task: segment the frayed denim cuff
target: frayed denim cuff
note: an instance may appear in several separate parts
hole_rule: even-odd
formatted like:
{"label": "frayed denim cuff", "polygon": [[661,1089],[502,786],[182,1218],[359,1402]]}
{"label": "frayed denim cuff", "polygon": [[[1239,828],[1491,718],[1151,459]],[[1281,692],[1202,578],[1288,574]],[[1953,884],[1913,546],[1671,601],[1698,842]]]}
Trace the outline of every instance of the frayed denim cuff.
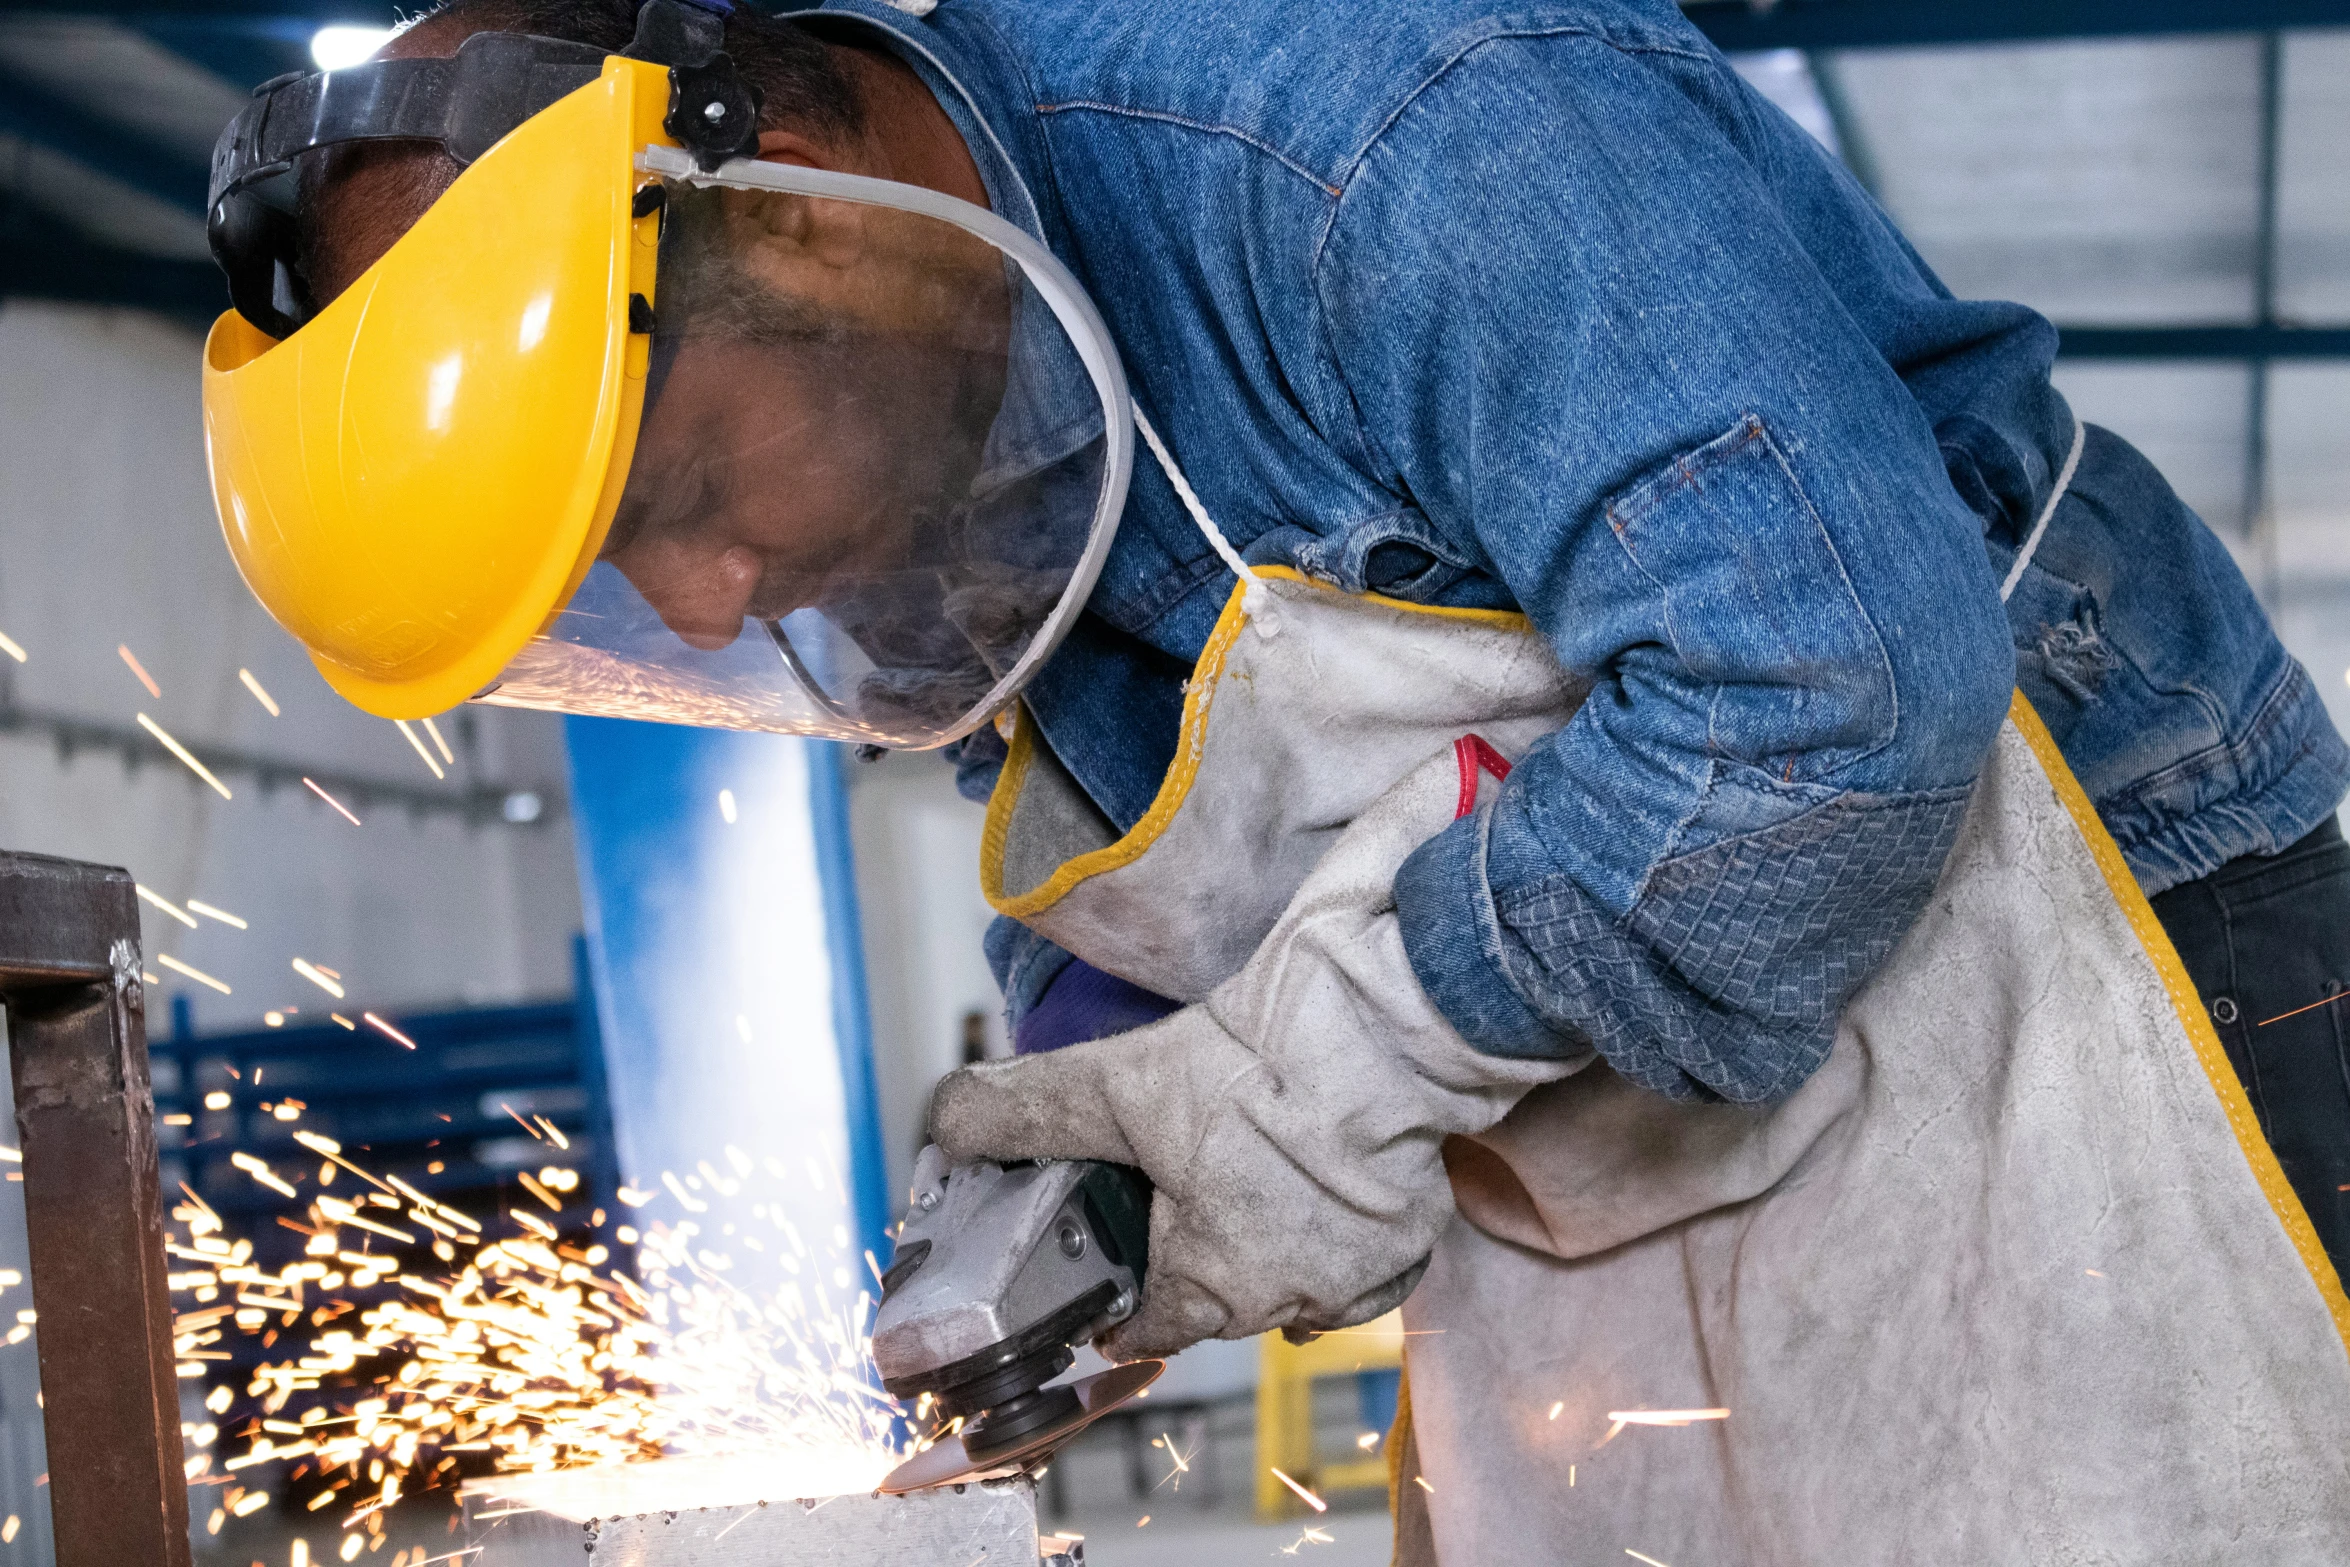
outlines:
{"label": "frayed denim cuff", "polygon": [[1490,808],[1458,821],[1413,852],[1396,875],[1394,890],[1401,933],[1412,970],[1432,1003],[1472,1045],[1489,1054],[1520,1058],[1558,1058],[1586,1049],[1585,1044],[1552,1028],[1530,1007],[1508,977],[1502,932],[1487,883],[1484,863]]}
{"label": "frayed denim cuff", "polygon": [[1004,999],[1006,1026],[1016,1037],[1022,1022],[1073,959],[1068,952],[1019,922],[1000,914],[992,921],[984,937],[983,948]]}

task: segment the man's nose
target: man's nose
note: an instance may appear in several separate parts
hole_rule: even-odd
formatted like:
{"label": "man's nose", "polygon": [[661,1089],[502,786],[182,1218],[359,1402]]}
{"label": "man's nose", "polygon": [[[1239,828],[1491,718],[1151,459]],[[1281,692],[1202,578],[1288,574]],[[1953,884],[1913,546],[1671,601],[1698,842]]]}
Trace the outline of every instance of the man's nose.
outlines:
{"label": "man's nose", "polygon": [[613,556],[612,561],[678,638],[697,650],[714,651],[730,646],[739,635],[761,575],[760,561],[751,549],[737,545],[718,550],[696,549],[678,542],[653,540],[633,543]]}

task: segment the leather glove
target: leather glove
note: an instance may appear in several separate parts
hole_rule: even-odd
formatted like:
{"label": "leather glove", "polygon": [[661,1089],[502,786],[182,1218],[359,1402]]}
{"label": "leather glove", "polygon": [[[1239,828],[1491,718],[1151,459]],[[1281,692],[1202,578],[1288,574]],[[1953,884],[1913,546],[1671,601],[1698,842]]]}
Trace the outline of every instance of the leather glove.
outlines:
{"label": "leather glove", "polygon": [[1408,1295],[1454,1208],[1439,1149],[1444,1136],[1491,1127],[1529,1090],[1588,1061],[1520,1060],[1484,1054],[1465,1042],[1424,996],[1405,955],[1391,888],[1403,859],[1451,820],[1459,772],[1449,749],[1407,776],[1342,832],[1243,969],[1204,999],[1144,1028],[1036,1056],[968,1067],[943,1079],[932,1101],[931,1134],[951,1161],[1086,1158],[1138,1166],[1155,1182],[1146,1288],[1138,1309],[1099,1345],[1114,1360],[1166,1355],[1207,1337],[1241,1338],[1276,1328],[1319,1332],[1370,1320]]}

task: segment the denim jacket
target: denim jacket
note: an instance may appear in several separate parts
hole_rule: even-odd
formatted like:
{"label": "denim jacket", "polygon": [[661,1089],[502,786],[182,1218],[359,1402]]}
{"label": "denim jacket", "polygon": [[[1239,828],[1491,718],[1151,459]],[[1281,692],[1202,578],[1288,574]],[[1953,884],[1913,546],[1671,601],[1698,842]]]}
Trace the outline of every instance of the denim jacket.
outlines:
{"label": "denim jacket", "polygon": [[[2048,380],[2056,333],[2020,305],[1954,300],[1844,169],[1737,77],[1667,0],[1324,0],[947,0],[920,20],[866,0],[828,7],[882,26],[959,120],[991,186],[1077,273],[1110,323],[1136,393],[1213,515],[1251,560],[1418,602],[1521,608],[1593,693],[1574,720],[1526,754],[1492,804],[1425,844],[1397,878],[1398,914],[1418,981],[1469,1040],[1499,1054],[1552,1055],[1595,1045],[1624,1075],[1667,1094],[1758,1103],[1792,1092],[1827,1054],[1838,1009],[1909,927],[1938,877],[1980,764],[2018,685],[2033,701],[2150,893],[2300,838],[2334,809],[2350,779],[2350,756],[2219,542],[2126,442],[2092,428],[2068,493],[2004,611],[1997,590],[2073,444],[2073,415]],[[1053,750],[1122,830],[1142,816],[1173,753],[1183,682],[1232,584],[1160,473],[1141,463],[1110,561],[1077,629],[1025,696]],[[1004,924],[989,943],[1017,1011],[1067,958]],[[981,788],[997,755],[984,737],[961,760]]]}

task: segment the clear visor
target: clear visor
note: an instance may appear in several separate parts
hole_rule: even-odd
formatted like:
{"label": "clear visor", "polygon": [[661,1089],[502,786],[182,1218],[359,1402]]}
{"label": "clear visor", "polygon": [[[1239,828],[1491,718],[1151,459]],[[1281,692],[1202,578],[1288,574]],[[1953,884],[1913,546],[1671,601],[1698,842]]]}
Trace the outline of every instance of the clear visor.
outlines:
{"label": "clear visor", "polygon": [[579,588],[479,699],[505,705],[927,748],[961,737],[1005,705],[1056,645],[1092,587],[1122,506],[1132,456],[1124,379],[1098,316],[1068,273],[1030,237],[983,210],[924,189],[816,170],[741,161],[704,176],[681,155],[649,148],[638,163],[666,187],[652,350],[639,431],[614,520]]}

